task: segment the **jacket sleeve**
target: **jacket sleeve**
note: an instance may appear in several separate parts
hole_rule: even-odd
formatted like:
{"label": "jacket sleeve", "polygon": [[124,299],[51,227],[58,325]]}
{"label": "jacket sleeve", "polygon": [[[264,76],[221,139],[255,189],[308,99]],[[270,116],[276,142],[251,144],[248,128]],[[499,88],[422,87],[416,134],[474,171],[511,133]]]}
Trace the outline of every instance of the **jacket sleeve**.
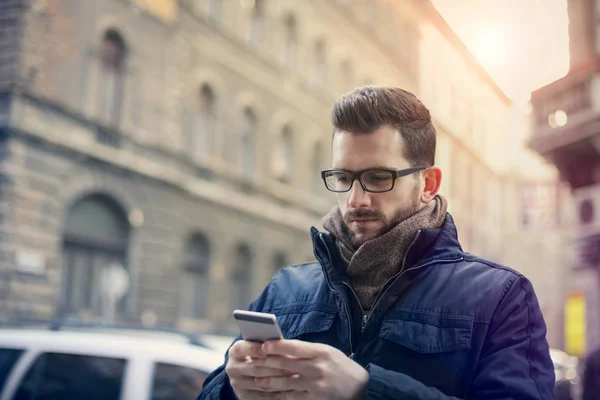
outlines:
{"label": "jacket sleeve", "polygon": [[599,351],[590,355],[585,365],[583,380],[583,389],[582,400],[594,400],[600,398],[600,351]]}
{"label": "jacket sleeve", "polygon": [[[467,398],[474,400],[552,400],[554,396],[554,368],[550,357],[549,348],[546,338],[546,328],[538,302],[531,283],[523,277],[517,277],[508,287],[496,310],[491,322],[486,340]],[[367,399],[389,400],[394,399],[445,400],[458,399],[445,395],[437,389],[428,387],[404,374],[386,370],[372,364],[367,367],[370,376],[367,388]]]}
{"label": "jacket sleeve", "polygon": [[[223,364],[209,375],[205,380],[201,391],[195,400],[237,400],[237,397],[234,392],[229,381],[229,378],[225,370],[228,359],[228,351],[225,355],[225,359]],[[252,303],[250,305],[248,309],[251,311],[262,311],[270,289],[272,284],[272,281],[263,291],[261,295]],[[242,339],[241,334],[232,342],[232,346],[237,341]]]}
{"label": "jacket sleeve", "polygon": [[[202,390],[195,400],[217,400],[221,399],[226,400],[238,400],[229,382],[229,378],[225,371],[225,367],[227,364],[228,354],[226,354],[224,364],[211,373],[204,381]],[[239,336],[234,342],[242,339]]]}

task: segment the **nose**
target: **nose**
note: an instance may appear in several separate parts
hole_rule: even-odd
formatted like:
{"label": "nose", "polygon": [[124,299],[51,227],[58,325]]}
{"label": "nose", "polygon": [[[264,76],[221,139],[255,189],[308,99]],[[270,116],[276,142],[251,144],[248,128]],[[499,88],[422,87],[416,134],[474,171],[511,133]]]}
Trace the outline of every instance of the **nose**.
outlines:
{"label": "nose", "polygon": [[348,206],[351,208],[370,207],[370,194],[363,189],[359,181],[355,181],[352,186],[351,191],[350,189],[348,200]]}

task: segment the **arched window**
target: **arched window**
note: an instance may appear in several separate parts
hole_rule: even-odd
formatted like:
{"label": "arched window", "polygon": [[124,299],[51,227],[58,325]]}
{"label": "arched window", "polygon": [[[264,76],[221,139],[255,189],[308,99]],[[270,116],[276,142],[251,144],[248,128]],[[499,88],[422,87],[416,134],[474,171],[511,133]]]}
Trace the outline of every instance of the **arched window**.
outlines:
{"label": "arched window", "polygon": [[[62,293],[62,311],[69,314],[76,314],[82,311],[91,312],[99,316],[103,311],[103,296],[100,284],[103,269],[117,265],[127,269],[127,252],[129,241],[130,227],[126,214],[121,207],[110,198],[99,194],[95,194],[84,197],[74,204],[68,212],[65,222],[63,237],[62,258],[63,262]],[[124,300],[118,304],[118,311],[124,311]]]}
{"label": "arched window", "polygon": [[243,111],[242,116],[240,138],[241,139],[239,143],[241,154],[241,163],[242,173],[244,177],[251,177],[254,173],[256,161],[256,146],[257,124],[257,117],[255,112],[251,107],[246,107]]}
{"label": "arched window", "polygon": [[251,301],[253,258],[252,252],[249,246],[245,243],[241,243],[237,247],[235,251],[233,264],[230,273],[230,307],[232,310],[237,309],[247,309]]}
{"label": "arched window", "polygon": [[314,43],[312,58],[311,83],[316,86],[320,86],[324,85],[327,77],[327,73],[326,68],[327,68],[326,61],[327,56],[326,53],[326,44],[324,39],[319,39]]}
{"label": "arched window", "polygon": [[314,195],[319,195],[323,194],[324,190],[324,184],[321,178],[321,170],[325,168],[324,163],[324,159],[323,148],[322,144],[319,142],[314,145],[312,154],[311,167],[311,190]]}
{"label": "arched window", "polygon": [[210,280],[209,276],[210,266],[210,245],[204,234],[196,233],[189,237],[186,244],[185,253],[183,281],[183,312],[186,317],[197,319],[206,318],[207,301],[207,297]]}
{"label": "arched window", "polygon": [[275,176],[281,183],[291,183],[293,175],[294,151],[294,140],[292,128],[289,124],[285,124],[277,141],[272,168]]}
{"label": "arched window", "polygon": [[247,3],[249,3],[251,7],[250,12],[251,12],[250,23],[247,40],[249,45],[255,45],[259,43],[263,39],[265,28],[265,0],[251,0]]}
{"label": "arched window", "polygon": [[191,146],[191,151],[194,158],[199,158],[211,153],[217,122],[217,101],[215,93],[211,86],[207,84],[203,84],[199,90],[197,101],[197,108],[193,116],[191,123],[191,129],[189,130]]}
{"label": "arched window", "polygon": [[105,33],[102,39],[99,52],[100,66],[100,73],[98,85],[98,110],[100,118],[104,123],[115,125],[120,122],[121,110],[123,104],[124,88],[124,83],[126,75],[126,70],[127,46],[121,34],[116,29],[109,29]]}
{"label": "arched window", "polygon": [[285,16],[283,23],[284,24],[283,45],[284,43],[282,54],[282,65],[289,70],[293,69],[296,62],[296,57],[298,45],[298,30],[296,17],[291,14]]}

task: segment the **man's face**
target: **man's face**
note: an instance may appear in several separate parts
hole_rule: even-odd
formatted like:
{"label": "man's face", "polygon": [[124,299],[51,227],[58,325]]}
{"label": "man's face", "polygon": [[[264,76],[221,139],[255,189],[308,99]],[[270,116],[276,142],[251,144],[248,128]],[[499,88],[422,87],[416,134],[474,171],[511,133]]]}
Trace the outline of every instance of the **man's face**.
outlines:
{"label": "man's face", "polygon": [[[422,177],[417,173],[396,179],[394,187],[391,191],[380,193],[372,193],[364,191],[358,180],[354,181],[350,192],[337,193],[337,201],[353,244],[358,247],[367,241],[387,232],[400,222],[418,211],[421,207]],[[386,125],[369,134],[341,132],[336,132],[333,139],[333,169],[341,169],[353,172],[373,168],[392,168],[400,170],[412,167],[403,155],[404,144],[401,136],[396,128]]]}

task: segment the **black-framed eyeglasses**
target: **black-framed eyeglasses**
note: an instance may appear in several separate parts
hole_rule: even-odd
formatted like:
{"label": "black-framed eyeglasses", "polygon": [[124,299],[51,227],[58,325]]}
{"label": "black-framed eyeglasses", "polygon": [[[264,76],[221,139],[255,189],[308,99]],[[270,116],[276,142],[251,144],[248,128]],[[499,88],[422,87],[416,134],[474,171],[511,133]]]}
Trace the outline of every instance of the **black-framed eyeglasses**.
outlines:
{"label": "black-framed eyeglasses", "polygon": [[327,189],[332,192],[341,193],[350,191],[355,180],[359,181],[361,186],[366,192],[379,193],[391,191],[394,187],[397,178],[406,176],[428,168],[424,166],[420,166],[401,170],[386,168],[376,168],[353,172],[337,169],[325,170],[321,171],[321,176]]}

